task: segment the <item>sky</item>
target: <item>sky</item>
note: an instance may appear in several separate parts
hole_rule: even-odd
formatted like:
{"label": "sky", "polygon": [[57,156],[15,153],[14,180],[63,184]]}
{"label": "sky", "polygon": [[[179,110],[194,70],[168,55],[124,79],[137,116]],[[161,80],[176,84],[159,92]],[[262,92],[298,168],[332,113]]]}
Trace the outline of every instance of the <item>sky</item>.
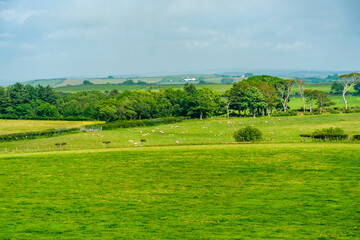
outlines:
{"label": "sky", "polygon": [[111,75],[178,73],[187,72],[200,73],[217,69],[255,69],[342,70],[351,71],[360,69],[360,0],[224,0],[60,0],[0,0],[0,84],[37,79],[76,76],[106,76]]}

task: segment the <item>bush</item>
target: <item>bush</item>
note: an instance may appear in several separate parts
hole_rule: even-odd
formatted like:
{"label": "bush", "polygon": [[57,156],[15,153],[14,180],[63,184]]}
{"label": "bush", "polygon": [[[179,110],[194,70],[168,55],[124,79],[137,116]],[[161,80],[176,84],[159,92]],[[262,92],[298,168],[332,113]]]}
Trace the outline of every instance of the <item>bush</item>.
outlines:
{"label": "bush", "polygon": [[355,141],[360,141],[360,135],[353,135],[353,136],[352,140],[354,141],[357,140]]}
{"label": "bush", "polygon": [[342,129],[338,128],[334,128],[330,127],[332,128],[327,128],[315,130],[312,134],[301,134],[300,137],[307,138],[320,139],[324,141],[330,140],[328,141],[340,140],[344,140],[348,138],[348,136]]}
{"label": "bush", "polygon": [[242,141],[248,142],[261,141],[262,139],[262,133],[259,129],[251,127],[245,127],[235,132],[233,136],[234,136],[236,142],[244,142]]}

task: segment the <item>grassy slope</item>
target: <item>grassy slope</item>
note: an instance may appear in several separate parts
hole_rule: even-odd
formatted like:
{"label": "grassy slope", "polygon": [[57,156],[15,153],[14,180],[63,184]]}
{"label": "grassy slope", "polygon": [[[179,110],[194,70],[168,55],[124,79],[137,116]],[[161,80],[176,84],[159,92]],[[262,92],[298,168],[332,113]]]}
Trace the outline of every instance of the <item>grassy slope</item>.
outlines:
{"label": "grassy slope", "polygon": [[[16,150],[21,151],[42,151],[57,150],[55,143],[66,142],[65,149],[81,149],[104,148],[103,141],[111,141],[108,148],[129,147],[135,146],[128,140],[139,141],[142,139],[146,139],[146,146],[157,145],[176,145],[176,141],[183,144],[216,143],[233,142],[233,132],[241,127],[253,125],[258,128],[263,132],[265,138],[267,143],[280,142],[297,142],[301,141],[299,134],[304,133],[310,133],[317,129],[332,127],[341,127],[348,135],[360,134],[360,114],[340,114],[336,115],[325,115],[269,118],[270,117],[258,118],[232,118],[229,125],[227,119],[210,119],[202,121],[198,120],[191,120],[180,123],[164,125],[155,127],[142,127],[127,129],[120,129],[90,133],[82,133],[65,135],[49,138],[43,138],[32,140],[26,140],[0,143],[0,153],[4,153],[5,148],[7,152]],[[141,136],[146,133],[150,134],[147,136]],[[165,131],[164,135],[158,132]]]}
{"label": "grassy slope", "polygon": [[359,159],[360,149],[358,144],[285,144],[256,145],[163,147],[119,150],[100,150],[37,154],[14,154],[0,157],[0,238],[23,239],[105,238],[138,239],[257,239],[261,238],[306,239],[312,238],[325,239],[360,239],[359,224],[360,213],[358,200],[360,196],[359,181]]}
{"label": "grassy slope", "polygon": [[17,133],[37,131],[45,130],[49,129],[68,128],[78,127],[82,126],[96,123],[97,122],[89,121],[59,121],[37,120],[0,120],[0,135],[10,134],[13,133]]}

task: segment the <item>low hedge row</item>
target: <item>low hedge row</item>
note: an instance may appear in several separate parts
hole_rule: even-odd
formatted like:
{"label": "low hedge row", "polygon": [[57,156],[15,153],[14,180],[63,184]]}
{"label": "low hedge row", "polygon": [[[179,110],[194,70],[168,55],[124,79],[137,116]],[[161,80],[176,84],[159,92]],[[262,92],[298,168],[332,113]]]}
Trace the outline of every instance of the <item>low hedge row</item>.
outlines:
{"label": "low hedge row", "polygon": [[118,121],[105,124],[102,129],[107,130],[119,128],[127,128],[132,127],[147,126],[151,126],[180,122],[188,118],[180,117],[167,117],[165,118],[150,119],[138,120],[134,120]]}
{"label": "low hedge row", "polygon": [[315,130],[313,133],[309,134],[301,134],[300,137],[305,138],[321,139],[321,140],[325,141],[329,140],[330,141],[334,141],[345,140],[349,137],[348,136],[342,129],[338,128],[334,128],[330,127],[332,128],[327,128]]}
{"label": "low hedge row", "polygon": [[64,129],[52,129],[41,131],[32,132],[18,133],[4,135],[0,135],[0,141],[12,141],[24,139],[33,139],[37,137],[43,136],[47,136],[48,137],[61,134],[68,133],[78,132],[79,130],[79,128],[68,128]]}

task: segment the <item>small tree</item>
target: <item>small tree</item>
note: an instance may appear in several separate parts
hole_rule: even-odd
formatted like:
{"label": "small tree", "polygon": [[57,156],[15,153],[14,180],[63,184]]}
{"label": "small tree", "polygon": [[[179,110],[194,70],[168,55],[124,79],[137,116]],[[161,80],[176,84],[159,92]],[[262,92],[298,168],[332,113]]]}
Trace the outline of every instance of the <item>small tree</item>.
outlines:
{"label": "small tree", "polygon": [[344,89],[343,85],[336,81],[334,81],[331,86],[331,93],[338,94],[342,93],[343,89]]}
{"label": "small tree", "polygon": [[246,127],[241,129],[240,129],[234,133],[234,137],[236,142],[244,142],[242,141],[248,142],[261,141],[262,139],[262,133],[259,129],[251,127]]}
{"label": "small tree", "polygon": [[339,82],[344,88],[343,87],[343,92],[342,94],[345,106],[345,109],[347,109],[347,101],[345,97],[346,93],[353,87],[358,83],[360,82],[360,74],[358,73],[352,73],[348,74],[339,76]]}
{"label": "small tree", "polygon": [[66,145],[66,143],[55,143],[55,144],[58,148],[58,150],[61,150],[64,145]]}
{"label": "small tree", "polygon": [[132,80],[132,79],[128,79],[122,83],[125,85],[132,85],[136,83]]}
{"label": "small tree", "polygon": [[313,93],[313,95],[316,100],[316,102],[320,110],[321,113],[323,109],[325,107],[326,107],[337,104],[331,100],[327,94],[323,92],[318,90],[314,90]]}
{"label": "small tree", "polygon": [[93,85],[93,83],[88,80],[84,80],[82,84],[83,85]]}

